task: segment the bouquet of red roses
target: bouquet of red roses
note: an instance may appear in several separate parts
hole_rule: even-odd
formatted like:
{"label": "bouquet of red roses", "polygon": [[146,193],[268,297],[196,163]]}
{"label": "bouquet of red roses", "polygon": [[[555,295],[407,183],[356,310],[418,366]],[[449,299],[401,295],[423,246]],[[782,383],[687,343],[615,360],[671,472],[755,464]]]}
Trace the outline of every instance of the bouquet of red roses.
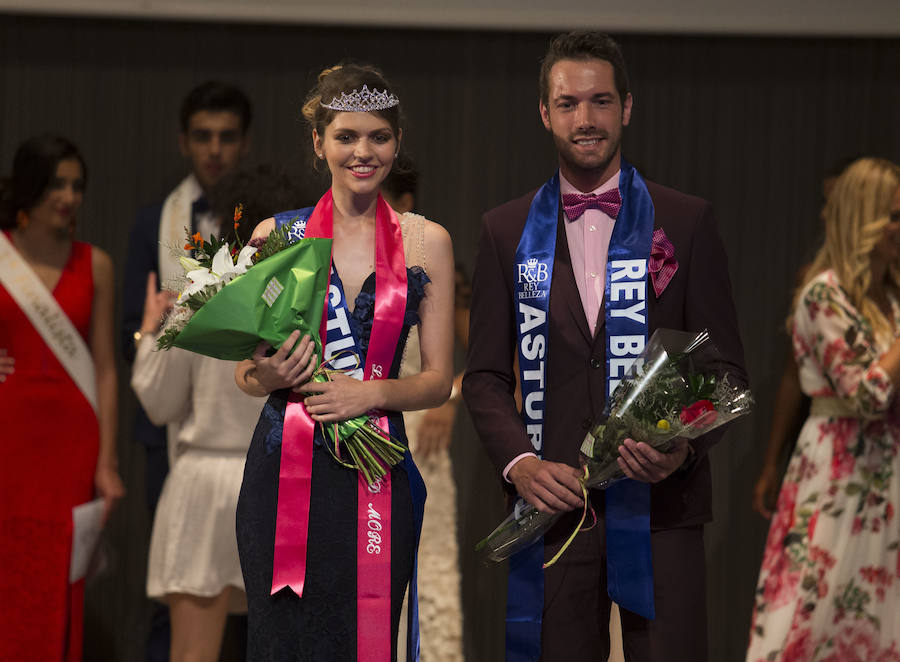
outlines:
{"label": "bouquet of red roses", "polygon": [[[590,488],[603,489],[626,477],[618,465],[619,449],[626,437],[647,443],[663,453],[670,450],[676,438],[694,439],[750,411],[753,401],[750,391],[734,384],[722,359],[705,330],[697,333],[660,329],[653,334],[642,353],[612,395],[607,419],[589,431],[582,442],[580,456],[583,472],[582,482],[585,492]],[[501,561],[538,540],[560,516],[540,512],[519,497],[513,511],[493,532],[476,546],[476,550],[486,550],[489,560]]]}

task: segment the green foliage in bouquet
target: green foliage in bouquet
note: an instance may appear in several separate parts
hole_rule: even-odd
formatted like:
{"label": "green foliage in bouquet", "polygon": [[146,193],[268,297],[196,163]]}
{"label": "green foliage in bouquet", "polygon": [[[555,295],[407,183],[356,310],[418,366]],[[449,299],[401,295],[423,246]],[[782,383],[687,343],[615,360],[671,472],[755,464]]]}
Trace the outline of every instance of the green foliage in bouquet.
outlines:
{"label": "green foliage in bouquet", "polygon": [[264,240],[251,240],[249,245],[256,247],[257,251],[252,258],[254,265],[288,248],[291,244],[288,235],[292,223],[287,223],[272,230]]}
{"label": "green foliage in bouquet", "polygon": [[[405,450],[404,446],[386,432],[369,416],[364,415],[328,426],[323,426],[326,439],[325,446],[336,461],[347,468],[358,470],[363,476],[368,484],[373,484],[389,472],[390,468],[402,461]],[[317,376],[312,381],[326,381],[321,379]]]}
{"label": "green foliage in bouquet", "polygon": [[637,374],[623,381],[613,394],[609,417],[605,422],[594,427],[585,438],[581,451],[589,469],[592,483],[603,482],[623,475],[618,467],[619,447],[626,437],[647,443],[663,453],[670,450],[673,438],[681,436],[696,437],[697,433],[687,434],[692,429],[714,422],[720,400],[729,393],[728,383],[713,372],[701,372],[694,366],[689,352],[680,352],[670,357],[664,356],[649,368],[647,379],[639,379]]}

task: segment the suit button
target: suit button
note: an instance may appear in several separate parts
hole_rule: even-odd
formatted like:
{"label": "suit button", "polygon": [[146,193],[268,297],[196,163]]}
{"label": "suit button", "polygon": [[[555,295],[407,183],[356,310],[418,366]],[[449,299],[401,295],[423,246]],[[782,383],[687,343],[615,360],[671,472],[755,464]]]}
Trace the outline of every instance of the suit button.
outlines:
{"label": "suit button", "polygon": [[602,361],[598,358],[595,357],[590,360],[590,364],[591,368],[596,369],[600,368],[602,365]]}
{"label": "suit button", "polygon": [[592,424],[592,420],[589,418],[585,418],[582,423],[582,425],[583,429],[587,431],[591,428]]}

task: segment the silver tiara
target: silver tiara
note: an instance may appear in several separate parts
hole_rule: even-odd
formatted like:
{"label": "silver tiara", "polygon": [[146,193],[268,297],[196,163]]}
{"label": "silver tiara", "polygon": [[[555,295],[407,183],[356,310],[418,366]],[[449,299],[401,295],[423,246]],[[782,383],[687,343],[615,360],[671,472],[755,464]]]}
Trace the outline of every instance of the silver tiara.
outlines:
{"label": "silver tiara", "polygon": [[323,107],[337,111],[350,112],[368,112],[376,110],[382,110],[399,105],[399,99],[392,93],[375,89],[369,90],[365,84],[361,89],[348,93],[342,92],[340,98],[334,97],[330,103],[320,102]]}

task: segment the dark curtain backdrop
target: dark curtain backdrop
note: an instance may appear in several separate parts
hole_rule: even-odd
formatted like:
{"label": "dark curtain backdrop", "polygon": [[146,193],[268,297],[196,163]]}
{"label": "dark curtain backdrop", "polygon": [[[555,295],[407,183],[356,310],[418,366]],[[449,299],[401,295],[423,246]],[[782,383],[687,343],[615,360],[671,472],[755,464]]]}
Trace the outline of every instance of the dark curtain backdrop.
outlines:
{"label": "dark curtain backdrop", "polygon": [[[418,208],[452,232],[458,261],[471,269],[482,211],[538,186],[553,170],[556,155],[537,115],[536,72],[548,34],[113,21],[6,16],[0,16],[0,172],[7,172],[15,145],[33,133],[50,129],[68,135],[82,147],[90,169],[88,193],[77,234],[111,252],[121,277],[129,228],[139,205],[160,200],[185,172],[175,144],[178,104],[188,88],[212,76],[239,82],[255,101],[252,162],[281,162],[307,178],[308,136],[299,118],[299,105],[317,70],[348,56],[378,63],[400,90],[407,119],[404,141],[423,172]],[[625,152],[650,178],[713,201],[727,249],[748,364],[759,405],[756,414],[740,422],[713,452],[716,520],[708,529],[711,660],[742,660],[766,523],[750,510],[750,495],[767,434],[773,395],[788,344],[781,329],[795,272],[819,242],[820,176],[831,163],[847,155],[874,154],[900,160],[900,43],[896,40],[620,35],[631,73],[635,101],[632,124],[625,136]],[[145,627],[144,572],[150,523],[144,508],[143,453],[131,440],[130,421],[134,405],[123,364],[119,451],[129,495],[109,525],[112,571],[95,581],[88,594],[87,655],[88,660],[138,660]],[[468,661],[493,662],[502,659],[503,571],[476,560],[471,547],[501,518],[502,506],[491,467],[464,419],[455,438]]]}

